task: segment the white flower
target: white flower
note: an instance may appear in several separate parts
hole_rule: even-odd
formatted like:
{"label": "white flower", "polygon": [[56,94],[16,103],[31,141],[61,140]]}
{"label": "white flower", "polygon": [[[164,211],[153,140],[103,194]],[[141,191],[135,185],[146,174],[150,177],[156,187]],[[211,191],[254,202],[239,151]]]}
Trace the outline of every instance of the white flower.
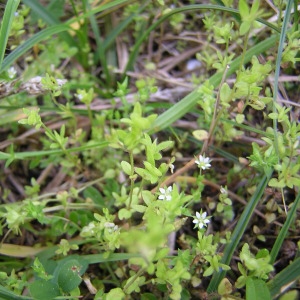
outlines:
{"label": "white flower", "polygon": [[211,163],[211,161],[209,157],[205,157],[205,155],[199,155],[199,159],[196,159],[195,162],[198,166],[200,168],[203,170],[208,169],[211,167],[210,161]]}
{"label": "white flower", "polygon": [[176,167],[172,164],[170,164],[169,167],[172,174],[174,173],[174,168]]}
{"label": "white flower", "polygon": [[198,229],[202,229],[202,228],[207,226],[207,225],[210,221],[207,217],[207,213],[205,212],[202,213],[202,209],[199,214],[199,212],[196,212],[196,216],[194,218],[193,223],[195,223],[195,228],[198,227],[200,228]]}
{"label": "white flower", "polygon": [[220,190],[221,194],[227,194],[227,192],[226,188],[225,188],[221,186]]}
{"label": "white flower", "polygon": [[81,94],[75,94],[76,97],[80,100],[84,99],[83,98],[83,95]]}
{"label": "white flower", "polygon": [[115,224],[111,222],[106,222],[104,225],[105,228],[108,228],[108,231],[111,233],[118,230],[118,225]]}
{"label": "white flower", "polygon": [[96,227],[94,222],[89,223],[86,227],[85,225],[81,231],[81,235],[85,237],[90,237],[94,235],[95,233],[95,231]]}
{"label": "white flower", "polygon": [[13,79],[17,73],[17,72],[14,67],[10,67],[7,71],[8,75],[10,79]]}
{"label": "white flower", "polygon": [[158,198],[160,200],[162,200],[171,201],[172,197],[171,194],[172,190],[172,186],[169,186],[169,187],[165,189],[163,188],[159,188],[160,193],[161,193]]}

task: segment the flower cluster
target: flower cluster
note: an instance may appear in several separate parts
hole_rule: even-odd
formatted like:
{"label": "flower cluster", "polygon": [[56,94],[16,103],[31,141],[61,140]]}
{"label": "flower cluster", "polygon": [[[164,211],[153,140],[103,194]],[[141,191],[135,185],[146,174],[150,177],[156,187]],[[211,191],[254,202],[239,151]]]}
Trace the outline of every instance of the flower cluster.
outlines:
{"label": "flower cluster", "polygon": [[[197,228],[201,229],[208,226],[206,225],[209,223],[210,223],[209,217],[207,217],[207,213],[206,212],[202,212],[202,209],[199,214],[199,212],[196,212],[196,216],[192,217],[194,218],[193,222],[195,225],[194,229],[195,228],[199,227]],[[171,201],[172,199],[172,194],[171,196],[172,190],[172,186],[170,186],[166,188],[159,188],[160,194],[158,197],[159,200]]]}

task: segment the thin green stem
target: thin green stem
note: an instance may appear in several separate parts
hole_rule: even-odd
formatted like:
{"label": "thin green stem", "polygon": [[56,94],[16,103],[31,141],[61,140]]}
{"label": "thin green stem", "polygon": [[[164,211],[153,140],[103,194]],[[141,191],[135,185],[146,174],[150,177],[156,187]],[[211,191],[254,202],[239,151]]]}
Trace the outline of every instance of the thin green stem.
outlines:
{"label": "thin green stem", "polygon": [[130,286],[140,275],[144,273],[145,269],[146,268],[141,268],[131,279],[124,287],[123,289],[126,294],[127,289],[130,287]]}
{"label": "thin green stem", "polygon": [[[294,0],[289,0],[287,4],[285,15],[284,14],[284,19],[278,47],[278,49],[276,59],[276,66],[274,80],[273,102],[273,113],[277,113],[277,108],[276,108],[278,92],[278,84],[280,72],[281,67],[280,66],[282,58],[283,49],[287,31],[288,26],[288,22],[290,17],[293,1]],[[276,118],[274,118],[273,121],[274,141],[274,145],[276,153],[278,158],[278,163],[280,157],[278,139],[278,132],[277,134],[278,126],[278,122]]]}
{"label": "thin green stem", "polygon": [[249,35],[250,33],[250,28],[249,30],[245,36],[244,39],[243,51],[242,51],[240,63],[239,68],[237,72],[237,77],[236,82],[238,82],[239,76],[241,72],[243,67],[246,54],[248,46]]}
{"label": "thin green stem", "polygon": [[131,181],[129,197],[130,198],[128,206],[129,209],[131,206],[132,201],[134,186],[134,177],[133,179],[134,173],[134,159],[132,151],[129,152],[129,157],[131,168],[131,172],[130,181]]}

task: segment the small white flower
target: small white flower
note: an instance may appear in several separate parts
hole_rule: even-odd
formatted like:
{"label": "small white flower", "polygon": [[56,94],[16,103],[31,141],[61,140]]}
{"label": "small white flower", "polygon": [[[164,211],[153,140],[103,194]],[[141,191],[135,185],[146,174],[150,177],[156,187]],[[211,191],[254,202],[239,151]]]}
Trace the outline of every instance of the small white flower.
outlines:
{"label": "small white flower", "polygon": [[90,236],[89,237],[95,234],[95,231],[96,227],[94,222],[89,223],[86,227],[85,225],[81,231],[81,235],[86,237]]}
{"label": "small white flower", "polygon": [[7,72],[10,79],[13,79],[17,73],[17,72],[14,67],[10,67]]}
{"label": "small white flower", "polygon": [[169,187],[165,189],[163,188],[159,188],[160,193],[161,193],[158,198],[160,200],[162,200],[171,201],[172,197],[171,194],[172,190],[172,186],[169,186]]}
{"label": "small white flower", "polygon": [[211,167],[210,161],[211,163],[211,161],[209,157],[205,157],[205,155],[199,155],[199,159],[196,159],[195,162],[198,166],[200,168],[203,170],[208,169]]}
{"label": "small white flower", "polygon": [[115,224],[111,222],[106,222],[104,225],[104,227],[108,228],[108,231],[111,233],[118,230],[118,225]]}
{"label": "small white flower", "polygon": [[220,190],[221,194],[227,194],[227,190],[223,187],[221,186]]}
{"label": "small white flower", "polygon": [[83,95],[81,94],[75,94],[76,97],[80,100],[84,99],[83,98]]}
{"label": "small white flower", "polygon": [[202,213],[202,209],[199,214],[199,212],[196,212],[196,216],[194,218],[193,223],[195,223],[195,228],[198,227],[200,228],[198,229],[202,229],[202,228],[207,226],[207,225],[210,221],[207,217],[207,213],[205,212]]}
{"label": "small white flower", "polygon": [[174,173],[174,168],[176,167],[172,164],[170,164],[169,167],[172,174]]}

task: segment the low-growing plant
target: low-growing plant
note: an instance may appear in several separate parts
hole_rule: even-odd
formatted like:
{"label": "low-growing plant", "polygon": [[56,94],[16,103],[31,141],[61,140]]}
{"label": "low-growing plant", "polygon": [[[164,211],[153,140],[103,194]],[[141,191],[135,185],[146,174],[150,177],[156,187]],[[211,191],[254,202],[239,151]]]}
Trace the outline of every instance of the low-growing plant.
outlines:
{"label": "low-growing plant", "polygon": [[[0,32],[0,123],[2,127],[0,193],[1,272],[0,299],[211,299],[296,299],[300,276],[297,238],[300,176],[299,144],[300,132],[297,116],[297,87],[287,84],[284,89],[279,83],[279,75],[296,76],[299,59],[299,36],[297,3],[292,1],[272,5],[255,0],[251,5],[244,0],[239,0],[236,9],[232,1],[215,1],[219,4],[184,4],[174,1],[137,2],[124,0],[104,1],[30,1],[8,0],[3,13]],[[180,66],[189,58],[198,60],[199,73],[184,77],[187,71]],[[172,84],[185,87],[184,96],[173,94]],[[190,30],[198,30],[198,25],[205,31],[206,38],[194,35]],[[274,23],[265,20],[266,16],[277,17]],[[194,52],[183,48],[194,47]]]}

